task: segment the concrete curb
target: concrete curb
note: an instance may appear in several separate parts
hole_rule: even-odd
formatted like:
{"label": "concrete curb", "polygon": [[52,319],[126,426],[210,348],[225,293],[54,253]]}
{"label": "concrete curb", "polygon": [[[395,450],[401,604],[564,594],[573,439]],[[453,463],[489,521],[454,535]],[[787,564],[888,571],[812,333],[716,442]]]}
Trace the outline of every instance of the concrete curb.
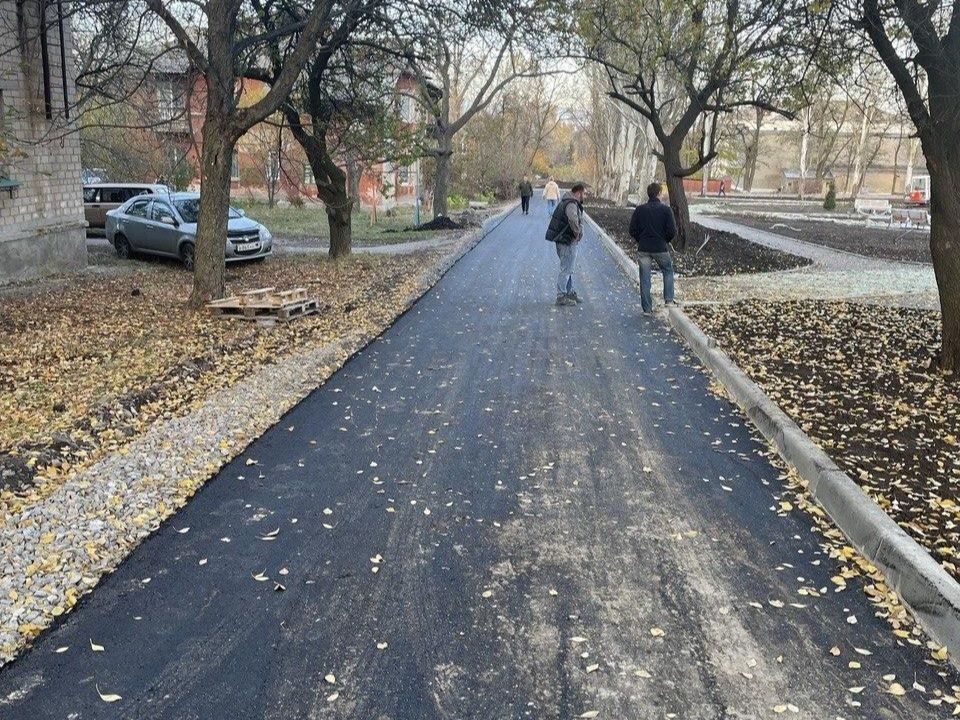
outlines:
{"label": "concrete curb", "polygon": [[[810,493],[857,549],[883,572],[889,584],[911,610],[922,627],[936,641],[948,648],[954,666],[960,668],[960,586],[923,547],[912,538],[872,499],[755,383],[678,307],[670,307],[667,313],[671,326],[711,371],[766,439],[774,445],[781,457],[794,467],[809,484]],[[638,283],[638,266],[592,219],[588,219],[601,241],[629,278]]]}

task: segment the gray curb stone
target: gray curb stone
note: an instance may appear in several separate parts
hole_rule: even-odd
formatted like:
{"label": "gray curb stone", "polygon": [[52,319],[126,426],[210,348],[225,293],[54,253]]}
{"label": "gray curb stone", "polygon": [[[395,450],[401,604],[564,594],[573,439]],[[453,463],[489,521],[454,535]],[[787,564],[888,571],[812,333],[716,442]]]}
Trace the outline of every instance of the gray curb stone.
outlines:
{"label": "gray curb stone", "polygon": [[[711,371],[766,439],[774,445],[781,457],[794,467],[809,484],[810,493],[847,537],[852,545],[882,571],[890,585],[910,609],[924,630],[937,642],[948,648],[953,666],[960,667],[960,586],[929,553],[912,538],[872,499],[772,400],[678,307],[670,307],[667,313],[671,326]],[[638,267],[617,244],[587,215],[587,220],[612,256],[631,280],[638,284]]]}

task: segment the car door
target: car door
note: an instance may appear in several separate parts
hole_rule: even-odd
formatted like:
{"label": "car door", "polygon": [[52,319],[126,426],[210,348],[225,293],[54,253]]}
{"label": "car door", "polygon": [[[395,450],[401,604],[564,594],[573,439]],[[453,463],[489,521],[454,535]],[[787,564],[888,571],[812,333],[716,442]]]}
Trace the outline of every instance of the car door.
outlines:
{"label": "car door", "polygon": [[146,197],[132,201],[118,217],[118,231],[124,235],[134,250],[151,250],[147,244],[147,219],[151,198]]}
{"label": "car door", "polygon": [[149,243],[149,249],[158,253],[173,255],[178,254],[179,222],[176,215],[170,205],[164,200],[154,199],[149,209],[146,224],[147,243]]}
{"label": "car door", "polygon": [[83,192],[85,218],[90,228],[100,228],[105,226],[106,215],[106,211],[102,206],[100,201],[101,189],[97,187],[84,187]]}

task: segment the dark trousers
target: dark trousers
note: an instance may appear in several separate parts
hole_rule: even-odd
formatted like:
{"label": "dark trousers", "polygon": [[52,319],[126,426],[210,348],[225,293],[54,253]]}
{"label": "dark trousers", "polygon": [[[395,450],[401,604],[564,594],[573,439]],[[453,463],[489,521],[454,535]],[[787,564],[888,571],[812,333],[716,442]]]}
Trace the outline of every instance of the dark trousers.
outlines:
{"label": "dark trousers", "polygon": [[521,200],[522,212],[526,214],[529,212],[530,196],[521,196]]}

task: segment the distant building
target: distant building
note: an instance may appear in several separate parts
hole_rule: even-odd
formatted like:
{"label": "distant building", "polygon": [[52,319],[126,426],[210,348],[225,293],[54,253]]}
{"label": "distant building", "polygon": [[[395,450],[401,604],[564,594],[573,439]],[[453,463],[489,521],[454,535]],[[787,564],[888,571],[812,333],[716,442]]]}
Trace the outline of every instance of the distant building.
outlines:
{"label": "distant building", "polygon": [[[184,53],[177,48],[165,52],[153,63],[151,72],[137,101],[145,117],[150,120],[154,137],[149,144],[160,149],[168,156],[166,165],[172,177],[111,177],[117,181],[157,181],[200,188],[199,170],[205,109],[205,86],[203,77],[191,68]],[[272,194],[277,200],[318,197],[313,174],[302,149],[282,122],[263,122],[248,130],[237,142],[233,158],[231,177],[232,197],[265,200]],[[417,163],[407,165],[386,161],[364,168],[355,186],[362,204],[388,207],[397,203],[412,203],[415,195]],[[410,127],[422,123],[419,106],[412,97],[417,91],[416,80],[406,72],[396,78],[396,111],[401,121]],[[263,82],[244,79],[239,90],[244,102],[253,102],[268,90]],[[186,169],[188,178],[181,174]]]}
{"label": "distant building", "polygon": [[48,273],[80,269],[86,262],[85,227],[82,200],[80,148],[70,111],[75,99],[70,59],[72,53],[68,20],[60,14],[60,5],[43,0],[0,2],[0,282],[25,279]]}

